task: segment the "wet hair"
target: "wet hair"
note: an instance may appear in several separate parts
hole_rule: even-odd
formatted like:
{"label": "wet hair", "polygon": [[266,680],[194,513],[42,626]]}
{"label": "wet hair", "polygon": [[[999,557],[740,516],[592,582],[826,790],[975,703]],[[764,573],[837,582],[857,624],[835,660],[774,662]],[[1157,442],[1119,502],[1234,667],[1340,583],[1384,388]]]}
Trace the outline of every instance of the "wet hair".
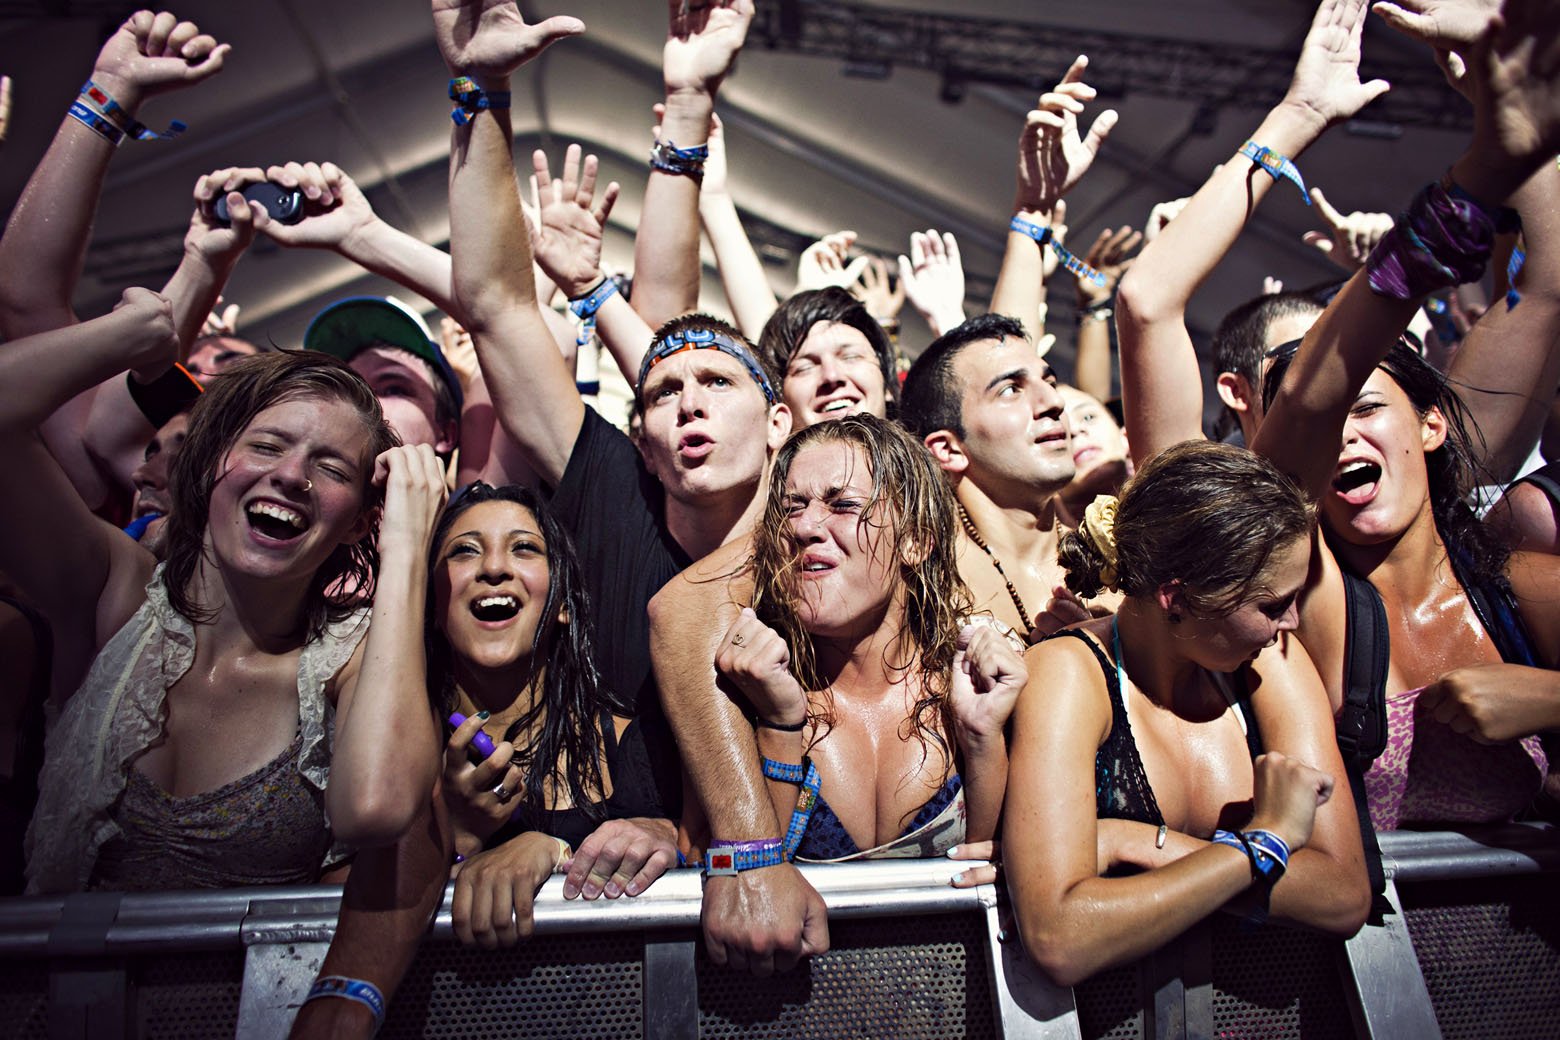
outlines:
{"label": "wet hair", "polygon": [[791,464],[804,449],[839,442],[859,449],[871,474],[872,491],[859,514],[858,524],[872,525],[880,538],[890,538],[898,551],[898,579],[905,585],[904,612],[899,638],[889,650],[889,668],[917,673],[921,693],[901,736],[918,738],[924,751],[934,745],[950,764],[953,750],[943,735],[953,732],[946,699],[958,633],[973,609],[972,597],[956,567],[957,519],[952,491],[925,447],[896,423],[859,413],[809,427],[791,436],[776,455],[763,516],[754,537],[754,609],[758,617],[781,634],[790,649],[792,672],[805,690],[824,693],[825,707],[814,715],[820,734],[834,723],[833,704],[826,679],[818,673],[812,640],[798,615],[800,553],[790,528],[785,487]]}
{"label": "wet hair", "polygon": [[[382,500],[382,491],[372,484],[374,462],[380,453],[398,444],[371,389],[345,362],[319,352],[280,350],[242,358],[209,385],[191,409],[189,430],[182,447],[170,467],[166,566],[162,577],[172,608],[194,623],[210,621],[215,613],[193,600],[191,585],[203,552],[211,492],[221,474],[218,470],[241,435],[261,411],[281,403],[302,399],[345,402],[355,410],[369,436],[360,473],[363,512],[375,511]],[[377,544],[378,522],[376,518],[365,535],[354,543],[337,546],[311,579],[305,604],[308,639],[319,638],[328,623],[347,617],[356,607],[362,591],[371,588],[378,563]]]}
{"label": "wet hair", "polygon": [[948,430],[961,438],[965,436],[962,420],[963,387],[954,373],[954,361],[964,349],[977,342],[1014,338],[1028,342],[1028,338],[1019,320],[1000,315],[988,314],[970,319],[935,340],[916,358],[905,379],[900,396],[900,421],[919,439],[939,430]]}
{"label": "wet hair", "polygon": [[[1311,533],[1315,514],[1300,488],[1267,460],[1246,449],[1204,441],[1186,441],[1159,453],[1122,487],[1114,527],[1116,584],[1127,597],[1151,597],[1161,586],[1178,581],[1189,608],[1200,617],[1219,617],[1232,612],[1261,587],[1274,553]],[[1084,599],[1093,598],[1106,584],[1101,575],[1107,561],[1086,526],[1062,536],[1058,551],[1069,589]]]}
{"label": "wet hair", "polygon": [[[692,330],[713,332],[725,336],[746,349],[768,379],[772,387],[780,387],[780,377],[768,360],[739,330],[725,321],[705,313],[696,312],[678,316],[666,322],[656,330],[648,350],[653,352],[667,337]],[[644,409],[643,388],[642,384],[634,388],[635,400],[642,414]],[[748,373],[747,378],[760,393],[764,392],[756,380]],[[647,382],[651,368],[644,376]]]}
{"label": "wet hair", "polygon": [[1325,305],[1316,301],[1311,290],[1300,290],[1261,295],[1238,306],[1224,316],[1213,335],[1214,368],[1216,374],[1230,372],[1244,377],[1254,393],[1260,389],[1262,360],[1268,348],[1267,337],[1270,326],[1279,321],[1293,317],[1320,316]]}
{"label": "wet hair", "polygon": [[[604,682],[596,667],[590,602],[572,539],[533,489],[514,485],[496,487],[476,481],[452,499],[441,514],[430,545],[429,575],[443,562],[443,545],[457,519],[476,505],[507,501],[533,515],[545,542],[549,579],[547,596],[530,651],[530,661],[522,689],[540,686],[531,708],[509,725],[504,738],[515,743],[514,763],[524,769],[525,777],[519,796],[526,807],[538,818],[548,811],[546,793],[554,777],[565,782],[572,804],[594,822],[605,818],[604,785],[600,765],[604,740],[597,724],[602,708],[622,717],[634,714]],[[425,628],[428,698],[442,720],[457,708],[457,696],[452,647],[438,625],[433,584],[429,582]],[[537,735],[523,742],[528,731]],[[569,621],[559,620],[566,611]]]}
{"label": "wet hair", "polygon": [[843,288],[833,286],[796,293],[780,305],[766,323],[759,337],[757,347],[767,369],[780,373],[782,382],[791,360],[815,324],[831,322],[848,326],[863,334],[874,351],[883,380],[887,417],[895,418],[898,386],[896,350],[888,335],[863,304]]}
{"label": "wet hair", "polygon": [[[1481,433],[1449,379],[1420,355],[1412,346],[1401,340],[1393,344],[1379,366],[1402,389],[1422,419],[1434,407],[1446,420],[1447,432],[1442,445],[1424,454],[1432,513],[1437,528],[1447,546],[1463,555],[1471,578],[1503,582],[1511,548],[1490,527],[1481,522],[1468,503],[1472,490],[1479,484],[1497,482],[1484,470],[1485,444]],[[1270,408],[1301,343],[1297,339],[1270,350],[1272,361],[1263,385],[1264,408]]]}

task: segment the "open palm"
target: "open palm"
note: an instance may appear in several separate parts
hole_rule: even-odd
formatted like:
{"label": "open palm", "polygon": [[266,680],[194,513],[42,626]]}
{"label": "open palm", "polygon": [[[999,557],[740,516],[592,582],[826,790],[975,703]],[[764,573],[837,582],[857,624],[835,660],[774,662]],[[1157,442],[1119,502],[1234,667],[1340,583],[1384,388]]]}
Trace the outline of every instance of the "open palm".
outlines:
{"label": "open palm", "polygon": [[436,39],[441,53],[452,72],[482,78],[505,78],[526,63],[557,39],[584,32],[584,24],[577,19],[565,16],[551,17],[531,26],[526,23],[514,0],[433,0],[432,7]]}

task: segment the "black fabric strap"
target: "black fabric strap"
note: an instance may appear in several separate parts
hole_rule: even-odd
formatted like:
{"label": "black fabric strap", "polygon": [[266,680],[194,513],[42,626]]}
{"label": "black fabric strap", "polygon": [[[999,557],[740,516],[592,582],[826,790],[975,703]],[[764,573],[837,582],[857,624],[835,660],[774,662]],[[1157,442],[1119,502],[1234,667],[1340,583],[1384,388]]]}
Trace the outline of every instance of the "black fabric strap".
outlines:
{"label": "black fabric strap", "polygon": [[151,383],[141,383],[128,373],[126,379],[130,396],[154,428],[160,428],[176,415],[190,407],[203,391],[200,385],[181,365],[175,364]]}
{"label": "black fabric strap", "polygon": [[1390,633],[1380,596],[1368,582],[1343,570],[1346,611],[1345,701],[1337,722],[1337,736],[1356,809],[1373,896],[1372,921],[1378,921],[1389,906],[1384,899],[1385,879],[1378,840],[1369,815],[1364,776],[1370,765],[1386,747],[1387,729],[1385,689],[1390,651]]}

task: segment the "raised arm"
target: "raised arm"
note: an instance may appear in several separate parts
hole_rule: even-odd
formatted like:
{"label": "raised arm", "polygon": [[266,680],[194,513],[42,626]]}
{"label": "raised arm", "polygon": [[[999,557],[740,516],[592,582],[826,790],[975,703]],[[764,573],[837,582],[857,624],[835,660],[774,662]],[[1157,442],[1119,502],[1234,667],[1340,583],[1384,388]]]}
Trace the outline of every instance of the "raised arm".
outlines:
{"label": "raised arm", "polygon": [[[81,272],[104,179],[116,146],[110,140],[73,116],[67,115],[13,210],[0,246],[0,332],[10,339],[75,321],[70,301]],[[170,13],[141,10],[132,15],[102,47],[89,79],[124,112],[124,123],[137,119],[144,102],[152,97],[202,80],[219,71],[230,48]]]}
{"label": "raised arm", "polygon": [[697,307],[700,278],[699,243],[699,182],[702,160],[672,154],[705,147],[709,135],[715,95],[743,45],[754,11],[753,0],[717,0],[694,7],[683,0],[668,0],[670,26],[663,52],[665,107],[655,161],[649,174],[641,219],[636,236],[633,307],[652,328]]}
{"label": "raised arm", "polygon": [[713,114],[708,143],[709,154],[699,195],[700,220],[711,245],[728,303],[740,329],[751,341],[756,342],[764,326],[777,307],[777,301],[761,262],[742,226],[740,216],[728,186],[729,160],[723,127],[719,117]]}
{"label": "raised arm", "polygon": [[[378,541],[380,564],[376,574],[370,626],[360,652],[338,678],[331,771],[324,798],[333,830],[345,843],[365,847],[397,842],[427,808],[438,766],[438,733],[428,701],[423,639],[429,543],[446,495],[445,468],[428,444],[392,448],[375,461],[374,481],[386,490]],[[392,745],[406,750],[392,757],[383,752]]]}
{"label": "raised arm", "polygon": [[577,317],[594,320],[597,333],[631,387],[637,383],[640,362],[653,337],[653,331],[616,289],[600,264],[605,224],[619,193],[618,182],[610,182],[595,200],[598,164],[595,154],[582,157],[579,144],[568,146],[560,177],[553,178],[546,154],[538,149],[532,157],[539,206],[531,240],[538,265],[566,296]]}
{"label": "raised arm", "polygon": [[[1126,426],[1134,459],[1140,463],[1177,442],[1202,437],[1202,380],[1193,345],[1185,326],[1185,312],[1192,295],[1227,253],[1258,204],[1275,186],[1275,179],[1247,157],[1238,154],[1215,171],[1176,218],[1154,236],[1120,284],[1116,308]],[[1250,141],[1290,160],[1297,159],[1332,123],[1351,116],[1388,89],[1384,81],[1359,82],[1360,38],[1367,11],[1366,0],[1323,0],[1304,42],[1288,94],[1251,135]]]}
{"label": "raised arm", "polygon": [[1313,499],[1324,494],[1336,466],[1338,438],[1358,392],[1428,294],[1481,275],[1494,239],[1496,209],[1560,150],[1560,21],[1539,0],[1512,0],[1471,53],[1469,73],[1475,105],[1475,127],[1471,144],[1449,171],[1451,187],[1431,185],[1417,196],[1393,233],[1382,240],[1366,265],[1345,286],[1305,338],[1253,446],[1298,479]]}
{"label": "raised arm", "polygon": [[292,162],[267,168],[265,179],[285,187],[301,189],[305,199],[303,218],[295,224],[269,223],[264,234],[282,246],[328,249],[370,271],[424,296],[447,314],[460,320],[453,298],[450,255],[388,224],[375,213],[365,195],[352,179],[334,163]]}
{"label": "raised arm", "polygon": [[1052,91],[1041,96],[1037,108],[1029,113],[1019,139],[1016,191],[1011,222],[1038,230],[1027,231],[1009,227],[1006,250],[991,303],[991,312],[1018,318],[1031,339],[1037,342],[1043,333],[1039,317],[1044,300],[1044,246],[1035,235],[1052,224],[1057,203],[1085,175],[1117,119],[1116,111],[1108,109],[1097,116],[1086,135],[1080,135],[1078,117],[1097,92],[1082,79],[1089,62],[1080,54]]}
{"label": "raised arm", "polygon": [[1084,259],[1085,264],[1104,279],[1103,285],[1075,270],[1078,325],[1073,385],[1102,401],[1111,397],[1112,357],[1110,330],[1114,292],[1122,276],[1133,262],[1132,253],[1144,239],[1141,233],[1124,225],[1115,231],[1108,228],[1101,231]]}
{"label": "raised arm", "polygon": [[[541,478],[555,484],[562,476],[582,424],[584,406],[575,387],[574,375],[559,353],[538,305],[528,230],[522,214],[511,149],[511,122],[507,107],[473,109],[452,133],[450,188],[451,245],[456,303],[476,346],[499,419]],[[470,77],[485,94],[509,92],[512,73],[555,40],[584,31],[577,18],[555,17],[527,26],[515,3],[486,0],[433,0],[437,44],[453,77]]]}

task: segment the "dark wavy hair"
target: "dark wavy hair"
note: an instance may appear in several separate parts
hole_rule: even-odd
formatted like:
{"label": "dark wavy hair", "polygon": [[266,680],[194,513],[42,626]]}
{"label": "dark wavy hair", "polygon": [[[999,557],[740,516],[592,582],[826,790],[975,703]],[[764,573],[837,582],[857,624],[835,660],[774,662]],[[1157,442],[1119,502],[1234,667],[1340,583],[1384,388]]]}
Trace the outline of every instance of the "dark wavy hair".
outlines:
{"label": "dark wavy hair", "polygon": [[[1164,584],[1179,580],[1189,608],[1200,617],[1218,617],[1231,613],[1260,586],[1274,552],[1311,533],[1316,513],[1298,486],[1266,459],[1246,449],[1204,441],[1188,441],[1173,445],[1150,460],[1122,487],[1114,527],[1116,586],[1129,597],[1151,596]],[[1093,598],[1104,586],[1105,556],[1085,525],[1063,535],[1058,556],[1065,570],[1067,587],[1082,598]]]}
{"label": "dark wavy hair", "polygon": [[[1379,366],[1404,391],[1421,419],[1433,408],[1439,411],[1447,423],[1447,434],[1441,446],[1424,454],[1433,519],[1444,543],[1463,555],[1470,577],[1503,583],[1511,548],[1478,518],[1468,503],[1473,489],[1481,483],[1496,483],[1479,461],[1485,457],[1484,438],[1450,381],[1403,340],[1394,343]],[[1272,361],[1263,384],[1264,408],[1270,408],[1301,343],[1293,340],[1269,351]]]}
{"label": "dark wavy hair", "polygon": [[[603,681],[596,667],[590,605],[573,542],[533,489],[514,485],[495,487],[476,481],[452,499],[439,519],[430,547],[430,576],[440,563],[443,544],[456,520],[474,506],[489,502],[509,502],[523,508],[535,518],[545,542],[549,576],[547,597],[532,645],[523,689],[541,687],[530,708],[509,726],[504,738],[516,744],[514,762],[526,772],[520,798],[533,815],[547,813],[546,788],[554,777],[564,780],[573,805],[595,823],[605,818],[604,785],[600,764],[604,742],[597,723],[602,708],[622,717],[634,714]],[[434,586],[430,580],[425,627],[428,697],[442,720],[456,709],[457,696],[452,647],[437,625]],[[516,742],[527,732],[537,734],[527,742]],[[559,620],[566,610],[569,621]]]}
{"label": "dark wavy hair", "polygon": [[800,554],[791,532],[786,501],[786,482],[791,464],[802,450],[822,444],[843,443],[860,448],[872,476],[872,490],[858,521],[879,528],[879,537],[892,539],[899,553],[898,577],[906,590],[900,638],[889,650],[891,669],[916,672],[922,691],[901,735],[919,739],[924,750],[935,745],[949,764],[953,754],[944,734],[953,732],[946,702],[958,633],[973,609],[972,597],[956,566],[957,524],[953,492],[926,448],[896,423],[861,413],[810,427],[791,436],[776,455],[763,517],[754,536],[754,612],[783,636],[790,650],[792,672],[805,690],[823,694],[824,709],[808,713],[816,722],[814,743],[835,723],[828,681],[818,672],[812,639],[798,616]]}
{"label": "dark wavy hair", "polygon": [[874,351],[883,380],[887,418],[896,417],[898,392],[897,361],[894,345],[883,328],[862,303],[843,288],[831,286],[822,289],[799,292],[782,302],[766,323],[758,339],[757,348],[768,368],[781,374],[782,381],[792,358],[814,326],[820,323],[836,323],[848,326],[863,334]]}
{"label": "dark wavy hair", "polygon": [[[167,525],[167,556],[162,578],[172,607],[194,623],[210,621],[215,613],[193,599],[191,585],[202,555],[212,489],[220,476],[219,467],[246,428],[261,411],[280,403],[302,399],[339,400],[354,408],[370,437],[360,469],[364,512],[378,510],[383,493],[372,484],[373,464],[379,454],[400,443],[384,419],[380,406],[368,385],[342,361],[320,352],[279,350],[240,359],[213,380],[191,410],[188,434],[171,466],[169,480],[171,508]],[[376,518],[363,538],[351,544],[337,546],[311,579],[305,606],[308,639],[318,638],[329,623],[347,616],[360,603],[360,591],[370,588],[378,565]]]}

